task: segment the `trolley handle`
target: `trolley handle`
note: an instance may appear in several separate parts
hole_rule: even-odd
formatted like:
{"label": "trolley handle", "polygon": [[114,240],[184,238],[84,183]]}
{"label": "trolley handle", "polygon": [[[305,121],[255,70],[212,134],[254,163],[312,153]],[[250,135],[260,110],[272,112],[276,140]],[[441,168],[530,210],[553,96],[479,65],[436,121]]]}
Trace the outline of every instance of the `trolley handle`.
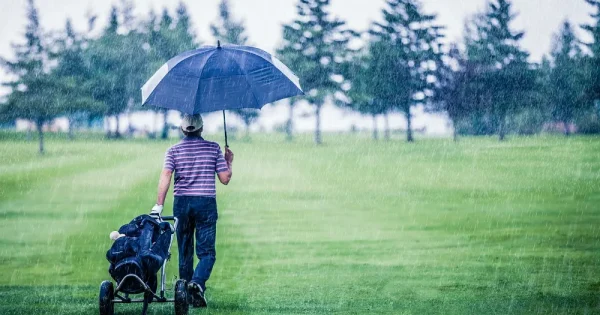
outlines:
{"label": "trolley handle", "polygon": [[178,221],[177,217],[173,216],[161,216],[160,218],[164,221],[174,221],[173,225],[172,225],[169,223],[171,227],[171,229],[174,233],[177,229],[178,225]]}

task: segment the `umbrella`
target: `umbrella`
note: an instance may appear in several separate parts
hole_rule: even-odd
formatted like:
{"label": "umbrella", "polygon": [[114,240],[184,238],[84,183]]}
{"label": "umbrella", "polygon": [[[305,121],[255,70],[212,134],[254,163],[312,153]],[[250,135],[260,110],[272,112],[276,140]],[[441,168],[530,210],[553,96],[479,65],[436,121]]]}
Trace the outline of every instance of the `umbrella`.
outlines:
{"label": "umbrella", "polygon": [[219,41],[217,46],[204,46],[198,49],[184,52],[173,58],[163,65],[142,87],[142,105],[148,105],[168,109],[178,110],[187,114],[195,114],[223,110],[226,147],[227,137],[225,117],[225,110],[230,109],[253,108],[260,109],[266,104],[293,96],[304,94],[300,86],[298,77],[280,61],[263,50],[249,46],[227,45],[221,46]]}

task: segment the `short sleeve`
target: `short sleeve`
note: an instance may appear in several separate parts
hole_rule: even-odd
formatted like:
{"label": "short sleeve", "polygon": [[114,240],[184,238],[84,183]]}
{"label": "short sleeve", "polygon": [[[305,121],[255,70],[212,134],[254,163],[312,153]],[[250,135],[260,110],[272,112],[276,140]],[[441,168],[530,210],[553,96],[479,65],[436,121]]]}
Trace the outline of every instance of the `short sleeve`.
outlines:
{"label": "short sleeve", "polygon": [[174,171],[175,167],[174,154],[173,156],[172,148],[169,148],[166,153],[165,155],[164,166],[163,168],[166,170]]}
{"label": "short sleeve", "polygon": [[220,147],[217,146],[217,154],[216,167],[215,169],[216,173],[220,173],[222,172],[229,171],[229,169],[225,160],[222,152],[220,148]]}

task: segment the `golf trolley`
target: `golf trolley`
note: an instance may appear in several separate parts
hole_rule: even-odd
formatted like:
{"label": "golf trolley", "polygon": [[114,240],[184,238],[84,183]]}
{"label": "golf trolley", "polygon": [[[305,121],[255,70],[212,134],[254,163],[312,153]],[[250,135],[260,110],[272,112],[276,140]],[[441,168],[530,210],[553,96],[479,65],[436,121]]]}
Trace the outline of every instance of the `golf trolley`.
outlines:
{"label": "golf trolley", "polygon": [[[165,297],[165,282],[166,280],[165,269],[167,261],[170,260],[170,249],[173,239],[173,235],[177,227],[178,219],[173,216],[164,216],[161,220],[170,221],[174,221],[174,226],[168,223],[172,231],[168,255],[161,267],[161,282],[160,291],[157,295],[157,279],[156,275],[150,275],[149,280],[145,281],[134,272],[129,273],[118,282],[115,290],[112,282],[107,280],[103,281],[100,286],[99,301],[99,307],[100,315],[114,315],[114,304],[127,303],[143,303],[142,315],[146,315],[149,303],[169,303],[173,301],[176,315],[187,315],[189,310],[187,291],[187,284],[185,280],[181,279],[176,281],[174,289],[174,296],[172,299]],[[131,294],[143,294],[145,296],[141,299],[133,299],[128,296]]]}

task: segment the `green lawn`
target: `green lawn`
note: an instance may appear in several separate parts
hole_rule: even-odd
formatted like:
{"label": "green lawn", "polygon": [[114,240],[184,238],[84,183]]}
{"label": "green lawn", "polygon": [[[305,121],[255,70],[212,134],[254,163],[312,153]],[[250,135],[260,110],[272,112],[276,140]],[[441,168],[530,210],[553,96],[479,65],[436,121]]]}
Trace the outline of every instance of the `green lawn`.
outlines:
{"label": "green lawn", "polygon": [[[209,309],[190,312],[205,314],[434,314],[503,314],[600,313],[600,137],[553,137],[511,138],[503,144],[493,138],[466,138],[457,143],[444,139],[424,139],[410,145],[402,141],[374,142],[365,137],[327,135],[323,146],[315,147],[308,136],[286,144],[281,135],[257,136],[250,142],[231,143],[236,156],[232,184],[218,187],[219,215],[216,265],[208,287]],[[138,214],[148,212],[155,202],[157,181],[166,148],[175,141],[104,141],[92,138],[70,141],[50,136],[45,157],[36,154],[37,142],[25,142],[18,137],[0,135],[0,280],[0,314],[92,314],[97,312],[97,291],[101,281],[109,278],[104,254],[110,245],[108,233]],[[138,314],[142,305],[117,306],[117,314]],[[172,314],[172,305],[151,305],[151,314]],[[177,275],[177,256],[168,265],[169,289]],[[172,198],[169,194],[165,214],[170,214]]]}

